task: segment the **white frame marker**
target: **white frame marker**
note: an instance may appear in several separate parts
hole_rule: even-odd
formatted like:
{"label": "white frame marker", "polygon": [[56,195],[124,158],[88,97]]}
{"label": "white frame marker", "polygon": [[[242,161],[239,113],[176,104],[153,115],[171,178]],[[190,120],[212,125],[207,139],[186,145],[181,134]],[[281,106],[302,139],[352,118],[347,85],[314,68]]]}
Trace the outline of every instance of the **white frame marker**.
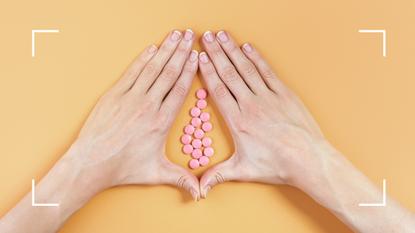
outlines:
{"label": "white frame marker", "polygon": [[58,30],[32,30],[32,57],[36,56],[35,55],[35,33],[57,33],[60,31]]}
{"label": "white frame marker", "polygon": [[367,203],[359,204],[359,206],[386,206],[386,181],[387,180],[383,179],[383,203]]}
{"label": "white frame marker", "polygon": [[59,204],[57,203],[35,203],[35,181],[36,180],[32,179],[32,206],[59,206]]}
{"label": "white frame marker", "polygon": [[386,30],[359,30],[359,33],[383,33],[383,57],[387,56],[386,55]]}

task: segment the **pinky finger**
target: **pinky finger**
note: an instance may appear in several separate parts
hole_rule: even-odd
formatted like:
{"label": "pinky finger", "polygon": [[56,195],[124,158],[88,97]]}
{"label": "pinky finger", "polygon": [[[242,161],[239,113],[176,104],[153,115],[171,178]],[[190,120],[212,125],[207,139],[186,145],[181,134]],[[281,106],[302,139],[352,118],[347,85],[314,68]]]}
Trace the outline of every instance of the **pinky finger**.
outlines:
{"label": "pinky finger", "polygon": [[242,46],[242,50],[244,53],[248,58],[254,64],[261,76],[264,81],[267,85],[269,89],[276,93],[280,92],[284,89],[285,85],[282,81],[277,75],[271,66],[262,56],[251,44],[247,43],[246,43]]}
{"label": "pinky finger", "polygon": [[160,114],[168,114],[175,117],[169,118],[174,120],[179,112],[185,101],[189,93],[195,76],[198,68],[198,52],[194,49],[190,54],[184,66],[181,74],[179,78],[172,88],[163,102],[160,109]]}
{"label": "pinky finger", "polygon": [[136,58],[123,74],[122,76],[115,85],[114,88],[115,88],[122,92],[128,91],[133,85],[144,67],[153,57],[156,53],[158,48],[154,45],[151,45]]}

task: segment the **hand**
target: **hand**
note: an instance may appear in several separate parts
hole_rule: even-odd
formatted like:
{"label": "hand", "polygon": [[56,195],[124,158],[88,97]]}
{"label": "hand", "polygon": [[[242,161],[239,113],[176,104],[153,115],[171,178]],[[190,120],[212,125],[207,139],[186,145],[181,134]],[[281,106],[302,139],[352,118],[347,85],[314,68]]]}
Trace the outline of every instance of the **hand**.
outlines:
{"label": "hand", "polygon": [[159,49],[153,45],[137,57],[123,75],[119,81],[104,94],[92,112],[71,149],[75,153],[70,153],[78,162],[75,169],[79,177],[89,176],[93,181],[91,187],[96,193],[110,187],[131,184],[146,184],[150,185],[169,184],[176,185],[189,191],[195,200],[200,200],[198,179],[188,170],[172,163],[168,160],[164,152],[167,136],[188,94],[198,67],[198,53],[191,50],[195,40],[195,35],[190,29],[182,33],[175,31],[171,32]]}
{"label": "hand", "polygon": [[216,36],[210,32],[205,33],[202,40],[207,53],[200,53],[199,66],[208,88],[213,98],[225,120],[234,140],[235,151],[230,159],[209,169],[202,177],[200,181],[202,198],[205,198],[210,189],[221,182],[232,180],[262,182],[276,184],[287,184],[298,186],[314,171],[322,168],[323,162],[327,157],[321,156],[322,149],[331,147],[324,138],[323,134],[311,115],[296,94],[282,82],[268,63],[252,45],[246,43],[241,49],[227,32],[221,31]]}

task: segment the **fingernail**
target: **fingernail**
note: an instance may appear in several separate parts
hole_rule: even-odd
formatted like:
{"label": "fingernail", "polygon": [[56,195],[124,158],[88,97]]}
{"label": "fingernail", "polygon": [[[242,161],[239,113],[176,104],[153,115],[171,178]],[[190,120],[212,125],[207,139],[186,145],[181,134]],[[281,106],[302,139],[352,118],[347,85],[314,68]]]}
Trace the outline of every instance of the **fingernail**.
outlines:
{"label": "fingernail", "polygon": [[194,34],[192,30],[188,29],[187,29],[185,33],[184,38],[186,41],[190,41],[193,37]]}
{"label": "fingernail", "polygon": [[190,55],[189,60],[193,62],[197,60],[198,56],[198,52],[195,50],[193,50]]}
{"label": "fingernail", "polygon": [[212,32],[211,31],[207,31],[206,33],[205,31],[204,37],[207,42],[212,42],[214,40],[214,36]]}
{"label": "fingernail", "polygon": [[245,43],[243,46],[244,50],[249,53],[252,52],[252,47],[249,43]]}
{"label": "fingernail", "polygon": [[210,187],[209,185],[205,187],[204,194],[206,200],[207,195],[211,189],[211,185]]}
{"label": "fingernail", "polygon": [[148,50],[148,53],[153,54],[157,49],[158,48],[154,45],[152,45],[148,48],[147,52]]}
{"label": "fingernail", "polygon": [[193,197],[195,200],[196,203],[197,201],[197,194],[195,190],[193,189],[191,189],[190,192]]}
{"label": "fingernail", "polygon": [[202,63],[207,63],[209,59],[208,58],[207,54],[205,52],[201,52],[203,53],[200,53],[199,57]]}
{"label": "fingernail", "polygon": [[181,36],[181,32],[177,30],[176,30],[172,33],[171,38],[171,40],[175,42],[175,41],[179,40]]}
{"label": "fingernail", "polygon": [[221,31],[217,33],[217,36],[221,42],[225,42],[228,41],[228,37],[224,31]]}

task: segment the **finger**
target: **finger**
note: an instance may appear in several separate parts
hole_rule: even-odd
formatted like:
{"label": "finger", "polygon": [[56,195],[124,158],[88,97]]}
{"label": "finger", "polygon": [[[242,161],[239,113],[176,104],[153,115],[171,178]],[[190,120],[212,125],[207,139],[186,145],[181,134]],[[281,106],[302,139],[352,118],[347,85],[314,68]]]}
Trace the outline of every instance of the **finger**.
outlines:
{"label": "finger", "polygon": [[[165,66],[162,72],[148,92],[149,95],[160,102],[164,99],[167,93],[169,92],[173,85],[177,80],[183,69],[183,67],[187,59],[191,50],[195,40],[195,36],[192,30],[187,29],[184,34],[184,38],[181,42],[168,62]],[[192,58],[197,58],[197,55]],[[197,71],[193,69],[194,73]]]}
{"label": "finger", "polygon": [[205,48],[215,67],[219,76],[229,89],[234,95],[237,100],[248,96],[252,94],[251,90],[247,86],[243,80],[239,75],[235,68],[230,61],[215,38],[215,36],[211,31],[207,31],[204,35],[202,40]]}
{"label": "finger", "polygon": [[193,175],[190,171],[171,162],[166,158],[164,165],[164,169],[160,173],[161,178],[164,180],[164,183],[178,186],[179,187],[183,188],[190,192],[193,198],[196,202],[200,200],[200,196],[199,181],[197,177]]}
{"label": "finger", "polygon": [[238,71],[238,72],[243,78],[245,82],[249,87],[255,94],[260,94],[265,91],[270,91],[266,85],[259,74],[257,70],[253,64],[245,55],[227,31],[219,31],[216,37],[219,43]]}
{"label": "finger", "polygon": [[202,52],[199,56],[199,67],[208,89],[208,90],[217,106],[227,122],[229,122],[230,118],[232,114],[240,112],[238,104],[235,99],[231,95],[229,90],[219,77],[213,64],[206,53]]}
{"label": "finger", "polygon": [[182,33],[177,30],[173,30],[169,35],[164,41],[155,55],[145,66],[142,71],[139,75],[132,89],[135,93],[140,94],[145,94],[149,89],[159,75],[163,69],[165,65],[172,55],[176,49],[182,38]]}
{"label": "finger", "polygon": [[286,87],[285,86],[285,85],[282,81],[277,75],[271,66],[251,44],[247,43],[246,43],[241,47],[244,49],[242,49],[244,53],[252,62],[255,66],[259,72],[262,78],[270,89],[276,93]]}
{"label": "finger", "polygon": [[160,108],[160,114],[165,114],[171,116],[175,116],[168,119],[172,119],[172,123],[178,114],[186,99],[189,93],[195,76],[197,71],[198,65],[198,52],[195,50],[193,50],[188,57],[187,61],[179,78],[174,85],[172,89],[163,102]]}
{"label": "finger", "polygon": [[115,85],[114,87],[119,90],[123,92],[128,91],[132,86],[135,82],[142,70],[149,61],[153,58],[157,51],[157,46],[153,45],[151,45],[136,58],[123,74],[122,76]]}
{"label": "finger", "polygon": [[200,180],[200,186],[201,198],[205,199],[209,191],[215,186],[221,183],[228,181],[235,180],[239,180],[240,175],[237,169],[236,157],[234,154],[230,159],[214,166],[204,173]]}

